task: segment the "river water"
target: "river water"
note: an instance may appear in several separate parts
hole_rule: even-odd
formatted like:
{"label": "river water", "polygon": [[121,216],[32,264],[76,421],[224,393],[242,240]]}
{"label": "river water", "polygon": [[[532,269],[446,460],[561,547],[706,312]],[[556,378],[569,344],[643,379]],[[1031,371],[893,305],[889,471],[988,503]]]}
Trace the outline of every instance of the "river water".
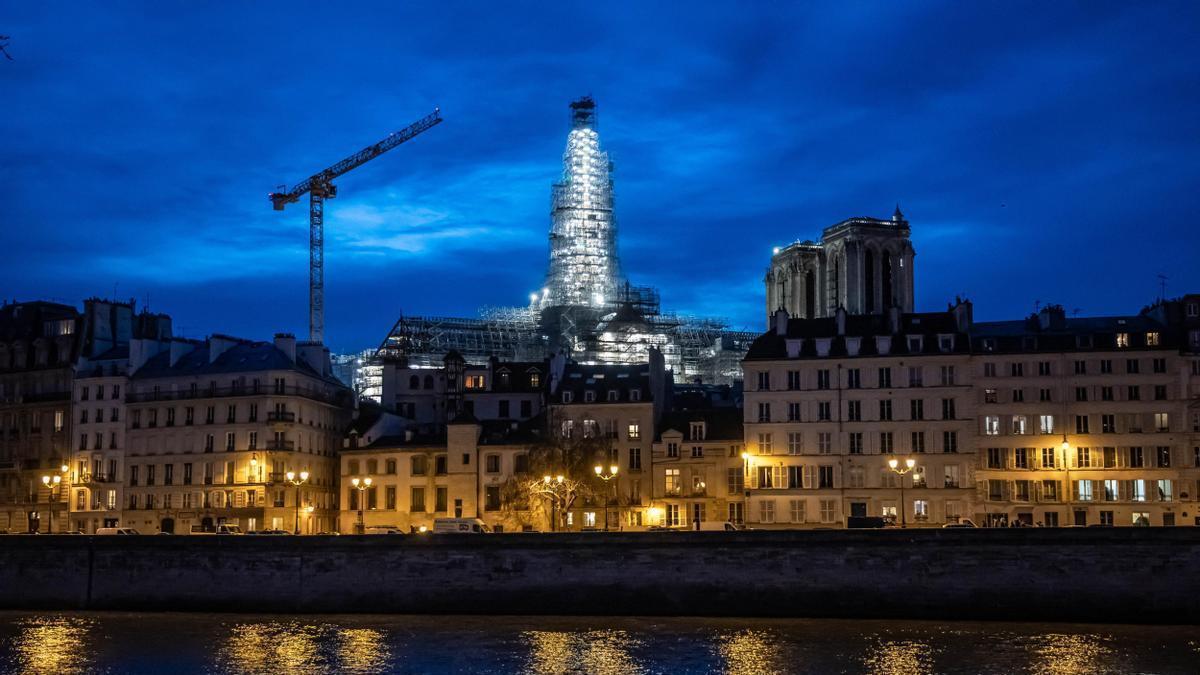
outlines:
{"label": "river water", "polygon": [[1200,627],[1155,627],[1099,625],[878,621],[578,617],[436,617],[353,615],[284,616],[280,615],[0,612],[0,673],[376,673],[594,673],[620,675],[659,673],[1035,673],[1051,675],[1090,675],[1100,673],[1200,673]]}

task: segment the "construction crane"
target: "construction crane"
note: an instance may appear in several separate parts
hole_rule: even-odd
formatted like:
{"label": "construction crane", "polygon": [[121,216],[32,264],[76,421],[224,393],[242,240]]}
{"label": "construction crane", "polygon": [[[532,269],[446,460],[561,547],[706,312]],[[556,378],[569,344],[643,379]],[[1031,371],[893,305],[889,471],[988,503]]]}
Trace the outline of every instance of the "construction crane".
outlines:
{"label": "construction crane", "polygon": [[337,197],[337,188],[331,181],[411,139],[442,122],[439,108],[435,108],[434,112],[398,131],[306,179],[285,192],[269,193],[274,210],[281,211],[287,204],[296,202],[307,192],[310,197],[309,317],[309,341],[322,342],[324,334],[323,206],[325,200]]}

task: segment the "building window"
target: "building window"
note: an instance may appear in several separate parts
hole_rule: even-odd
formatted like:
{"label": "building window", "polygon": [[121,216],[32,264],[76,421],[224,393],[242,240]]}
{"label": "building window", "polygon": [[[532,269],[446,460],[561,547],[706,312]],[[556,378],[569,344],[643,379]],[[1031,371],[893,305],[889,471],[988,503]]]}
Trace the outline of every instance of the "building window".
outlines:
{"label": "building window", "polygon": [[770,391],[770,375],[769,371],[761,371],[757,373],[757,389],[760,391]]}
{"label": "building window", "polygon": [[860,432],[852,432],[848,434],[848,450],[849,454],[863,454],[863,434]]}
{"label": "building window", "polygon": [[955,400],[952,398],[942,398],[942,418],[945,420],[950,420],[955,419],[956,414],[955,407]]}
{"label": "building window", "polygon": [[768,455],[773,454],[773,435],[770,433],[758,433],[758,455]]}
{"label": "building window", "polygon": [[923,387],[923,372],[921,366],[911,366],[909,369],[909,387]]}
{"label": "building window", "polygon": [[861,372],[858,368],[847,369],[847,388],[852,389],[856,389],[861,388]]}
{"label": "building window", "polygon": [[925,433],[922,431],[911,432],[911,444],[913,453],[926,453],[925,438]]}
{"label": "building window", "polygon": [[797,390],[801,389],[800,371],[790,370],[787,373],[787,390]]}
{"label": "building window", "polygon": [[[410,512],[421,513],[425,512],[426,508],[425,501],[425,487],[412,487],[410,494]],[[352,491],[352,495],[357,491]]]}
{"label": "building window", "polygon": [[641,448],[637,447],[630,447],[628,453],[628,468],[632,471],[640,471],[642,467],[641,458]]}
{"label": "building window", "polygon": [[759,521],[762,523],[775,523],[775,507],[774,500],[764,500],[759,502]]}
{"label": "building window", "polygon": [[925,500],[915,500],[913,511],[915,519],[920,520],[927,520],[929,517],[929,502]]}
{"label": "building window", "polygon": [[957,431],[943,431],[943,453],[957,453]]}
{"label": "building window", "polygon": [[1169,421],[1169,413],[1154,413],[1155,428],[1157,432],[1168,432],[1170,428]]}
{"label": "building window", "polygon": [[679,447],[678,443],[674,442],[667,442],[666,446],[667,454],[667,458],[677,458],[679,455]]}
{"label": "building window", "polygon": [[627,436],[628,440],[640,440],[640,426],[638,421],[632,421],[628,423],[627,430]]}
{"label": "building window", "polygon": [[984,364],[984,376],[989,378],[996,377],[996,363],[988,362]]}
{"label": "building window", "polygon": [[879,419],[882,421],[888,421],[892,420],[892,401],[890,399],[879,401]]}
{"label": "building window", "polygon": [[664,470],[664,491],[667,496],[678,496],[681,491],[681,484],[680,469],[674,468],[669,468]]}
{"label": "building window", "polygon": [[1171,465],[1171,450],[1169,446],[1157,446],[1157,465],[1161,468],[1169,468]]}
{"label": "building window", "polygon": [[1116,346],[1119,348],[1128,348],[1130,345],[1129,333],[1116,333]]}
{"label": "building window", "polygon": [[731,468],[727,469],[727,489],[730,496],[741,494],[744,490],[744,469],[740,467],[736,468]]}
{"label": "building window", "polygon": [[987,416],[984,418],[985,424],[985,435],[995,436],[999,434],[999,416]]}
{"label": "building window", "polygon": [[889,454],[893,452],[893,432],[880,432],[880,441],[879,452],[882,454]]}
{"label": "building window", "polygon": [[797,422],[801,420],[801,405],[797,402],[790,402],[788,405],[788,421]]}
{"label": "building window", "polygon": [[665,519],[664,525],[671,527],[677,527],[681,525],[680,506],[676,504],[670,504],[666,506],[664,515]]}
{"label": "building window", "polygon": [[861,421],[861,401],[847,401],[847,421]]}
{"label": "building window", "polygon": [[878,371],[879,388],[888,389],[892,387],[891,380],[891,367],[881,367]]}
{"label": "building window", "polygon": [[771,422],[770,404],[769,402],[758,402],[758,422],[763,423]]}
{"label": "building window", "polygon": [[923,420],[923,400],[919,399],[910,400],[910,418],[915,421]]}
{"label": "building window", "polygon": [[497,454],[489,454],[485,456],[485,472],[488,473],[496,474],[500,473],[501,457]]}
{"label": "building window", "polygon": [[827,401],[818,402],[818,421],[827,421],[831,420],[831,402]]}
{"label": "building window", "polygon": [[832,450],[832,432],[818,432],[818,454],[831,454]]}
{"label": "building window", "polygon": [[830,387],[830,371],[827,369],[821,369],[817,371],[817,389],[824,390],[828,390]]}
{"label": "building window", "polygon": [[951,365],[943,365],[941,368],[941,382],[942,386],[951,386],[955,385],[955,367]]}
{"label": "building window", "polygon": [[1086,415],[1075,415],[1076,429],[1076,434],[1086,434],[1090,433],[1089,417]]}
{"label": "building window", "polygon": [[832,499],[821,499],[819,503],[820,511],[820,518],[822,523],[830,523],[835,522],[837,513],[837,501]]}
{"label": "building window", "polygon": [[788,432],[788,454],[795,455],[802,454],[803,448],[803,434],[800,432]]}
{"label": "building window", "polygon": [[792,499],[789,503],[790,522],[795,523],[802,523],[806,522],[806,500],[802,499]]}

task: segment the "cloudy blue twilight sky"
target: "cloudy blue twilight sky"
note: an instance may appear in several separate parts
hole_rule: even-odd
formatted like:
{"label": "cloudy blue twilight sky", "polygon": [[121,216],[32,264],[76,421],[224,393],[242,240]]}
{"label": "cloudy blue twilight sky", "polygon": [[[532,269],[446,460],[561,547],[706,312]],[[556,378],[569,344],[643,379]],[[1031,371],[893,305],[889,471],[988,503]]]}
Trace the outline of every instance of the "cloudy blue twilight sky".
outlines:
{"label": "cloudy blue twilight sky", "polygon": [[327,342],[338,351],[376,346],[399,314],[473,315],[480,306],[521,304],[542,282],[546,262],[550,185],[561,172],[569,100],[590,92],[598,101],[602,142],[615,161],[621,263],[633,282],[659,286],[665,306],[759,329],[764,320],[762,277],[772,246],[819,236],[821,228],[851,215],[889,216],[898,201],[913,225],[918,310],[936,310],[958,293],[975,300],[977,319],[1016,318],[1049,301],[1089,314],[1135,312],[1158,295],[1158,273],[1168,276],[1168,294],[1200,290],[1200,112],[1200,5],[1195,2],[962,2],[948,2],[284,3],[8,3],[0,18],[12,60],[0,58],[0,291],[5,299],[131,297],[174,316],[177,328],[190,337],[219,331],[263,339],[279,329],[307,333],[307,218],[304,203],[274,213],[265,195],[279,184],[295,182],[440,106],[445,123],[339,180],[340,196],[327,206]]}

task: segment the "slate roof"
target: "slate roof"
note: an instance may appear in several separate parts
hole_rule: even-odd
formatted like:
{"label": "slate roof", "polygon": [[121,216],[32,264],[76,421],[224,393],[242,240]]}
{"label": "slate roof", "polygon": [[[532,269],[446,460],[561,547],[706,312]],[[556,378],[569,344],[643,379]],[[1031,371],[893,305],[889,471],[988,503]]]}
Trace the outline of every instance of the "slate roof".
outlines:
{"label": "slate roof", "polygon": [[136,380],[170,377],[215,375],[251,372],[292,370],[322,380],[339,387],[346,387],[334,375],[323,376],[299,358],[294,362],[272,343],[244,341],[230,346],[213,361],[209,363],[209,343],[202,341],[190,341],[196,346],[192,351],[180,357],[174,365],[170,364],[169,348],[152,357],[131,376]]}
{"label": "slate roof", "polygon": [[[552,403],[562,404],[562,392],[572,392],[572,404],[589,404],[647,402],[651,400],[649,364],[619,365],[593,365],[570,363],[565,366],[562,378]],[[640,391],[640,401],[633,401],[628,393],[633,390]],[[588,390],[595,392],[595,401],[586,402],[585,394]],[[617,390],[617,401],[610,401],[607,394],[611,390]]]}
{"label": "slate roof", "polygon": [[844,358],[848,356],[845,337],[861,337],[859,356],[865,357],[878,355],[874,336],[893,337],[889,355],[912,354],[906,336],[923,335],[921,354],[943,354],[936,336],[950,334],[957,336],[952,354],[969,351],[969,342],[964,334],[959,332],[956,318],[952,312],[903,313],[900,318],[900,330],[893,334],[890,319],[887,315],[846,315],[844,336],[837,335],[837,322],[836,318],[788,319],[785,335],[779,335],[772,329],[756,338],[747,352],[746,360],[771,360],[788,358],[787,345],[788,340],[803,340],[799,358],[818,358],[815,339],[828,337],[832,340],[828,358]]}
{"label": "slate roof", "polygon": [[707,410],[673,411],[665,414],[659,428],[658,439],[661,439],[662,433],[673,430],[683,433],[685,438],[688,438],[691,422],[706,422],[705,441],[740,441],[744,440],[743,423],[743,410],[739,408],[716,408]]}

